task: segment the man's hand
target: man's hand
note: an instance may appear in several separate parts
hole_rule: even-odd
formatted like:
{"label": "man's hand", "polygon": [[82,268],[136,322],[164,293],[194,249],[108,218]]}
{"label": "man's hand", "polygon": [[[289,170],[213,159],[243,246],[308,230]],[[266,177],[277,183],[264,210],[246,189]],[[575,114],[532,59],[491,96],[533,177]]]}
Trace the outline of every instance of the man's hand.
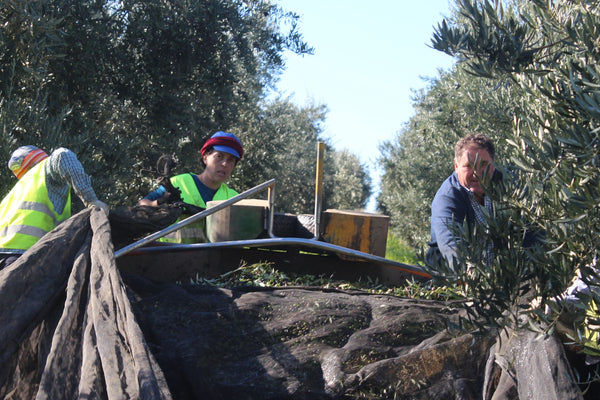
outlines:
{"label": "man's hand", "polygon": [[88,204],[88,207],[99,207],[105,214],[108,218],[109,212],[109,208],[107,204],[99,200],[96,200]]}

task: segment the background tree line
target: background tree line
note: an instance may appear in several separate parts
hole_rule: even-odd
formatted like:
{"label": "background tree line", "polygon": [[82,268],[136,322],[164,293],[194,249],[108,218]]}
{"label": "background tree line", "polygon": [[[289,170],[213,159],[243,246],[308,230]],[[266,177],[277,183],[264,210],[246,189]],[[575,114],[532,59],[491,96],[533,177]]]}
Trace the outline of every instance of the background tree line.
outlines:
{"label": "background tree line", "polygon": [[[272,178],[278,179],[277,209],[285,212],[312,213],[316,143],[323,140],[321,126],[328,112],[323,104],[298,107],[285,98],[267,96],[284,66],[283,52],[311,53],[297,28],[298,17],[268,0],[193,0],[182,2],[159,0],[6,0],[0,3],[0,158],[6,161],[16,145],[35,144],[48,150],[64,145],[77,152],[101,197],[112,205],[133,204],[153,187],[151,170],[161,153],[176,153],[181,163],[176,172],[197,171],[199,146],[217,129],[238,133],[248,153],[230,183],[240,191]],[[431,80],[429,87],[414,95],[415,114],[390,141],[381,144],[382,182],[378,208],[392,217],[392,232],[415,248],[423,248],[429,237],[430,202],[443,179],[451,173],[454,142],[469,132],[486,132],[497,144],[498,163],[511,179],[493,194],[497,206],[485,233],[495,249],[493,268],[460,277],[480,299],[493,320],[508,307],[518,313],[517,301],[529,289],[546,299],[560,293],[578,268],[585,273],[595,261],[600,221],[600,139],[599,3],[581,0],[544,1],[456,0],[451,15],[438,25],[431,45],[457,58],[457,66]],[[370,181],[357,156],[335,151],[327,145],[325,207],[363,208],[370,193]],[[546,238],[533,248],[523,248],[523,233],[532,227],[543,229]],[[0,193],[6,194],[14,181],[7,169],[0,177]],[[468,261],[477,264],[481,248],[464,249]],[[526,310],[534,318],[537,310]],[[596,292],[591,301],[600,302]]]}
{"label": "background tree line", "polygon": [[[415,95],[415,115],[392,140],[383,144],[381,160],[385,169],[379,201],[380,207],[392,215],[395,232],[417,248],[423,247],[428,239],[430,203],[439,185],[452,171],[453,145],[459,137],[471,132],[484,132],[497,143],[497,162],[505,174],[504,184],[490,192],[496,203],[484,234],[486,239],[461,249],[464,263],[473,266],[469,274],[459,274],[454,282],[463,282],[468,297],[477,299],[472,308],[473,314],[485,315],[490,323],[530,324],[551,332],[556,326],[556,319],[522,303],[522,296],[526,294],[552,306],[548,299],[560,295],[578,269],[586,282],[592,283],[597,274],[591,267],[595,265],[600,237],[600,48],[599,44],[600,8],[599,2],[566,0],[550,1],[537,0],[525,1],[456,0],[452,14],[439,24],[432,39],[432,46],[455,57],[459,61],[453,70],[440,74],[427,89]],[[581,329],[597,329],[597,307],[600,302],[598,287],[593,284],[590,296],[581,296],[582,304],[587,304],[588,314],[578,321],[587,321]],[[531,247],[524,247],[524,233],[533,229],[543,229],[544,237]],[[491,244],[494,254],[493,264],[486,269],[482,256]],[[572,336],[573,341],[585,341],[586,333]]]}
{"label": "background tree line", "polygon": [[[308,55],[312,50],[303,40],[297,26],[298,17],[268,0],[196,0],[181,2],[158,0],[24,0],[7,0],[0,3],[0,159],[7,160],[15,146],[34,144],[49,151],[62,145],[76,152],[90,175],[99,197],[113,205],[132,205],[154,187],[152,171],[160,154],[176,154],[180,162],[175,172],[199,171],[199,150],[204,141],[217,130],[233,131],[242,141],[247,153],[232,178],[231,185],[241,192],[273,177],[277,179],[277,210],[286,212],[312,213],[317,141],[326,141],[324,207],[362,209],[370,193],[370,182],[365,168],[354,155],[340,157],[322,135],[322,125],[327,113],[326,106],[309,104],[300,108],[285,98],[268,96],[284,66],[284,51]],[[6,169],[0,176],[0,193],[4,196],[15,182]]]}

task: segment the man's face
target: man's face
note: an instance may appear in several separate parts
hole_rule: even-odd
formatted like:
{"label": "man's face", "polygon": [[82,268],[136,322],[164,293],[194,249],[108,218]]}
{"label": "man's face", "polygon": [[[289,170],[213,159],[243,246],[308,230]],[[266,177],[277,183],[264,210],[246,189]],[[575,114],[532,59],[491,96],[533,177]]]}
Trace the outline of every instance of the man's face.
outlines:
{"label": "man's face", "polygon": [[206,166],[204,172],[205,176],[210,179],[211,183],[218,184],[225,182],[230,176],[235,166],[236,166],[237,158],[228,153],[214,150],[213,151],[203,156],[203,160]]}
{"label": "man's face", "polygon": [[467,188],[480,198],[484,196],[484,191],[480,181],[485,177],[489,182],[495,170],[492,158],[487,150],[476,147],[468,147],[463,152],[459,160],[455,159],[455,170],[458,176],[459,181],[461,185]]}

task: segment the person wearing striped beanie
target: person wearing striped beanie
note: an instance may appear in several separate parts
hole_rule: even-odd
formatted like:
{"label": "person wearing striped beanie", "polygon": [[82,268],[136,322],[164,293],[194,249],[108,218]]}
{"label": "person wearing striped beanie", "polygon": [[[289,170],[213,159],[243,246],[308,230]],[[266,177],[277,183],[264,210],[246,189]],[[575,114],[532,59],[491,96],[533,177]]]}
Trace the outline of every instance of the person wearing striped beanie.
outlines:
{"label": "person wearing striped beanie", "polygon": [[[228,187],[226,183],[238,162],[242,159],[244,152],[241,142],[234,134],[222,131],[218,131],[205,142],[200,151],[201,159],[204,169],[200,174],[187,173],[174,176],[170,178],[172,185],[181,191],[181,200],[185,203],[193,205],[204,210],[208,201],[215,200],[226,200],[235,196],[239,193]],[[166,236],[162,241],[181,243],[195,243],[207,241],[203,221],[186,226],[181,229]],[[170,194],[165,187],[161,186],[139,201],[137,205],[156,206],[168,201]],[[188,216],[183,215],[180,220]]]}
{"label": "person wearing striped beanie", "polygon": [[27,145],[20,147],[13,152],[7,166],[19,180],[31,167],[32,167],[44,159],[48,157],[46,152],[32,145]]}
{"label": "person wearing striped beanie", "polygon": [[91,185],[91,181],[74,153],[66,148],[60,148],[49,154],[33,145],[26,145],[18,148],[13,152],[8,162],[8,167],[19,180],[0,203],[0,269],[6,267],[32,246],[46,233],[71,216],[71,187],[87,207],[99,207],[107,216],[109,211],[108,206],[98,199]]}

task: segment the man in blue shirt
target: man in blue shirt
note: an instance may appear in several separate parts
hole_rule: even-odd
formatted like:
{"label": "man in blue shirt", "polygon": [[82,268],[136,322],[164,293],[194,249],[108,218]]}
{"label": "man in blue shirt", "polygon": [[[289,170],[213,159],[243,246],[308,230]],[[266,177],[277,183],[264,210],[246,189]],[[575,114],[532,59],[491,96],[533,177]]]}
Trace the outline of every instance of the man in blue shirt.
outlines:
{"label": "man in blue shirt", "polygon": [[452,175],[445,180],[436,194],[432,203],[430,248],[427,254],[426,261],[428,265],[434,267],[445,260],[452,269],[457,267],[456,245],[458,240],[451,225],[461,225],[466,221],[471,226],[475,224],[485,225],[484,209],[491,211],[492,207],[491,199],[485,195],[484,188],[494,175],[495,148],[490,139],[482,134],[471,134],[461,139],[456,145],[455,150],[454,166],[455,170]]}

